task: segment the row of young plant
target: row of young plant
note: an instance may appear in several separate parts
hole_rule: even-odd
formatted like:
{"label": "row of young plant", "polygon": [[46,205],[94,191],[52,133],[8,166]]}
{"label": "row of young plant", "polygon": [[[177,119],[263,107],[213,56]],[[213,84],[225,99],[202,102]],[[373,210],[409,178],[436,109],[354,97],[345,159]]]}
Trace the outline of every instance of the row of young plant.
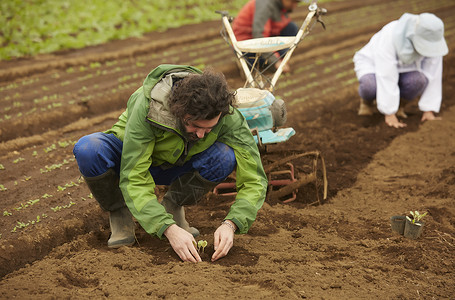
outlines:
{"label": "row of young plant", "polygon": [[[289,105],[293,105],[298,103],[305,99],[309,99],[313,98],[336,91],[337,88],[341,86],[343,87],[348,86],[357,82],[354,71],[349,69],[336,73],[332,76],[322,76],[323,79],[318,78],[318,74],[314,72],[309,74],[306,80],[302,79],[299,87],[293,88],[286,91],[282,93],[285,99],[290,99]],[[302,98],[295,98],[295,95],[300,95],[302,94],[307,94]],[[311,90],[311,93],[308,92]]]}
{"label": "row of young plant", "polygon": [[[14,233],[40,223],[44,218],[63,209],[67,209],[77,204],[77,200],[70,200],[67,204],[53,206],[49,204],[49,200],[57,198],[63,200],[63,193],[70,194],[67,189],[73,189],[81,185],[82,179],[80,176],[74,180],[56,186],[54,191],[46,192],[40,196],[27,200],[17,202],[17,205],[2,209],[2,216],[5,218],[2,223],[7,223],[7,220],[11,220],[11,229],[6,226],[2,226],[2,231]],[[17,169],[16,164],[26,164],[27,160],[24,156],[33,159],[38,159],[43,162],[48,162],[55,156],[54,152],[60,153],[55,157],[61,157],[61,151],[65,152],[75,144],[75,141],[69,140],[62,140],[44,147],[40,150],[27,150],[31,152],[25,155],[19,155],[4,163],[0,164],[0,172],[5,172],[12,175]],[[47,164],[43,167],[39,169],[40,174],[48,176],[59,176],[57,175],[50,175],[50,173],[70,167],[78,168],[74,164],[74,157],[70,157],[66,158],[59,162]],[[14,189],[18,189],[22,181],[27,182],[39,188],[42,184],[43,178],[39,176],[32,178],[32,176],[24,176],[23,180],[13,180],[9,188]],[[32,208],[42,211],[33,219],[21,220],[21,213]],[[0,184],[1,189],[0,193],[4,193],[6,198],[8,189],[2,184]],[[92,197],[90,193],[87,197],[79,197],[83,201]]]}
{"label": "row of young plant", "polygon": [[[333,91],[340,85],[344,86],[355,83],[356,79],[355,74],[352,68],[352,53],[348,50],[344,50],[331,55],[326,58],[320,58],[316,60],[312,60],[294,69],[292,74],[283,76],[277,85],[278,93],[287,101],[288,105],[293,105],[308,100]],[[303,97],[296,98],[296,95],[303,95]],[[311,93],[307,92],[311,90]]]}
{"label": "row of young plant", "polygon": [[[277,87],[283,90],[295,86],[302,87],[302,83],[307,81],[316,80],[318,74],[321,74],[321,68],[324,76],[330,73],[335,72],[337,77],[341,75],[333,69],[340,69],[351,63],[352,53],[349,51],[342,51],[334,53],[326,59],[320,58],[315,60],[311,60],[309,63],[305,63],[302,59],[299,59],[299,53],[295,55],[293,62],[301,62],[303,64],[293,69],[292,74],[283,74],[281,79],[278,82]],[[334,64],[337,67],[333,67]],[[289,96],[288,94],[283,96]]]}
{"label": "row of young plant", "polygon": [[[58,89],[65,86],[69,86],[73,83],[64,77],[66,72],[68,78],[74,78],[74,74],[78,71],[81,75],[77,77],[77,81],[85,81],[94,79],[100,76],[105,76],[109,75],[125,73],[124,66],[143,67],[147,64],[140,58],[136,58],[133,62],[129,59],[107,61],[103,63],[97,62],[92,62],[87,65],[83,65],[71,67],[62,72],[58,71],[49,75],[49,79],[44,80],[40,77],[28,78],[3,85],[0,84],[0,93],[5,94],[0,99],[0,103],[7,104],[12,100],[23,99],[22,91],[28,91],[27,86],[40,84],[42,91],[37,91],[37,94],[47,91],[51,91],[53,84]],[[191,57],[198,56],[223,43],[222,39],[214,39],[199,43],[193,43],[183,49],[179,47],[168,50],[161,51],[160,53],[153,52],[150,56],[151,59],[162,57],[165,62],[168,57],[175,57],[180,54],[185,53]],[[55,94],[50,96],[45,96],[33,99],[34,103],[46,102],[55,98]],[[3,109],[5,112],[10,110],[11,106],[5,105]],[[23,106],[19,103],[14,102],[9,104],[13,106]],[[55,85],[56,79],[60,84]],[[121,83],[122,78],[118,79]]]}
{"label": "row of young plant", "polygon": [[[40,161],[44,162],[48,160],[46,157],[52,152],[58,149],[66,148],[74,145],[77,141],[67,140],[62,140],[45,147],[42,150],[42,152],[38,150],[32,150],[31,155],[32,159],[40,159]],[[9,172],[10,170],[13,174],[17,169],[17,164],[27,163],[26,159],[18,153],[18,156],[10,159],[10,161],[3,161],[0,165],[0,174]],[[40,169],[40,174],[51,172],[51,171],[63,168],[64,166],[74,162],[74,157],[71,157],[62,160],[64,161],[56,162],[51,164],[47,164]],[[26,182],[32,180],[32,176],[24,175],[22,179],[16,180],[12,180],[10,188],[18,186],[22,182]],[[9,189],[4,185],[7,183],[0,182],[0,192],[4,192]],[[6,179],[6,175],[1,177]],[[5,168],[5,165],[10,166]]]}
{"label": "row of young plant", "polygon": [[[20,205],[9,210],[5,209],[3,211],[2,216],[6,218],[14,219],[13,224],[15,224],[10,231],[11,233],[15,233],[19,230],[25,229],[37,224],[43,219],[48,217],[51,213],[55,213],[60,211],[64,209],[68,209],[77,204],[77,200],[71,200],[66,204],[62,205],[50,206],[46,206],[46,204],[42,204],[41,206],[44,206],[44,212],[37,215],[35,219],[18,221],[20,217],[20,212],[24,211],[32,206],[43,202],[40,200],[44,200],[55,196],[51,194],[45,193],[41,197],[34,199],[28,200],[20,203]],[[57,195],[56,197],[63,198],[58,194],[70,188],[77,187],[83,182],[81,176],[78,179],[57,187],[56,191]],[[94,198],[91,193],[85,197],[80,197],[80,201],[85,201],[90,198]],[[8,228],[4,228],[4,230],[8,230]]]}
{"label": "row of young plant", "polygon": [[196,0],[181,2],[163,1],[142,2],[139,9],[135,3],[118,0],[107,1],[93,0],[88,6],[83,2],[74,1],[64,2],[56,0],[47,0],[36,3],[27,3],[17,0],[1,1],[0,6],[2,13],[0,17],[0,42],[3,46],[0,50],[0,59],[7,59],[40,53],[48,53],[63,49],[80,48],[103,43],[107,41],[142,35],[148,32],[216,19],[213,11],[229,9],[235,11],[245,4],[243,0],[224,1]]}
{"label": "row of young plant", "polygon": [[[23,104],[29,100],[21,94],[24,84],[31,84],[30,81],[21,84],[9,85],[5,87],[13,96],[5,96],[2,101],[6,104],[3,108],[3,115],[0,113],[0,123],[4,121],[10,121],[26,117],[31,114],[46,112],[69,105],[73,105],[77,102],[87,102],[105,93],[105,90],[101,93],[96,94],[91,91],[99,89],[97,84],[91,84],[92,81],[102,80],[102,77],[106,77],[114,75],[118,75],[117,82],[113,82],[113,88],[109,91],[114,94],[120,91],[133,89],[139,85],[145,75],[138,72],[138,69],[143,69],[145,73],[149,71],[145,63],[137,61],[132,65],[130,59],[126,59],[120,64],[116,61],[106,63],[107,69],[101,69],[101,63],[91,63],[89,67],[79,66],[77,71],[82,74],[76,78],[78,84],[85,81],[88,85],[80,87],[77,91],[71,89],[72,82],[63,78],[58,72],[51,74],[52,78],[53,86],[41,85],[41,91],[33,91],[34,95],[39,96],[33,98],[31,106]],[[204,46],[217,45],[221,42],[217,40],[203,43],[203,46],[191,46],[184,49],[183,53],[188,53],[191,61],[187,63],[203,69],[207,63],[207,51],[215,51],[218,56],[213,58],[216,62],[217,57],[221,58],[229,54],[229,49],[223,47],[224,51],[217,51],[216,47],[212,47],[208,50]],[[177,53],[182,53],[182,49],[174,49],[166,52],[164,56],[175,57]],[[68,74],[74,75],[75,68],[71,67],[64,71]],[[53,91],[60,91],[62,87],[69,87],[64,95],[58,92],[52,93]],[[131,74],[132,70],[137,72]],[[60,84],[55,84],[56,80]],[[9,100],[9,105],[5,103]],[[34,85],[38,82],[33,81]],[[23,108],[27,108],[26,112]]]}
{"label": "row of young plant", "polygon": [[[429,12],[436,10],[443,11],[445,7],[449,7],[453,5],[453,0],[441,0],[436,2],[421,0],[418,2],[414,1],[410,3],[406,0],[401,0],[397,1],[388,1],[378,2],[373,5],[366,5],[361,8],[363,9],[347,10],[336,13],[336,15],[332,15],[329,9],[327,16],[323,18],[329,32],[334,32],[334,30],[344,32],[349,30],[362,28],[368,25],[377,24],[383,24],[383,12],[388,14],[389,16],[391,12],[393,15],[390,20],[397,19],[404,13],[411,13],[428,11]],[[363,23],[365,19],[368,19],[368,24]]]}
{"label": "row of young plant", "polygon": [[[140,73],[129,74],[120,67],[116,67],[111,70],[102,70],[92,64],[89,70],[85,65],[78,68],[81,76],[75,78],[73,83],[68,80],[61,80],[62,75],[56,72],[51,75],[51,86],[48,86],[40,84],[40,90],[34,90],[23,95],[22,91],[29,91],[29,89],[24,89],[22,84],[8,85],[8,95],[2,98],[3,108],[0,112],[0,122],[7,121],[12,121],[16,119],[26,117],[31,114],[47,112],[54,109],[61,108],[67,105],[73,105],[77,102],[82,101],[87,101],[94,96],[91,91],[99,89],[99,84],[91,84],[97,77],[108,76],[117,73],[119,77],[117,81],[111,84],[118,90],[129,88],[124,86],[127,80],[136,82],[139,77],[143,77]],[[82,81],[88,83],[75,90],[70,87],[75,83],[79,86]],[[68,68],[65,72],[71,76],[75,72],[73,68]],[[62,94],[61,91],[61,87],[67,87],[66,93]],[[137,61],[136,65],[145,65]],[[128,75],[120,76],[125,73]],[[35,80],[34,84],[38,84]]]}
{"label": "row of young plant", "polygon": [[[70,137],[37,147],[30,145],[23,151],[12,151],[7,155],[0,158],[0,177],[2,181],[8,179],[7,184],[1,183],[0,198],[5,200],[0,207],[1,220],[0,239],[5,236],[12,237],[16,234],[25,230],[29,231],[38,230],[38,224],[42,224],[43,220],[54,215],[58,216],[59,212],[77,207],[80,202],[92,198],[91,194],[83,195],[85,191],[81,189],[82,177],[78,176],[75,179],[60,183],[58,177],[69,169],[78,170],[71,151],[76,141]],[[30,196],[25,199],[12,199],[18,195],[21,189],[36,190],[34,196]],[[30,171],[32,173],[19,177],[18,170]],[[50,177],[53,182],[51,189],[47,187]],[[37,165],[37,168],[25,167],[28,165]]]}
{"label": "row of young plant", "polygon": [[[77,72],[82,73],[88,70],[92,70],[96,69],[103,68],[103,72],[108,72],[108,68],[117,66],[120,62],[117,60],[111,60],[103,63],[97,62],[91,62],[86,65],[72,66],[67,68],[63,71],[58,70],[50,75],[44,79],[40,77],[36,76],[29,78],[20,79],[16,81],[3,84],[0,83],[0,93],[6,93],[13,94],[12,90],[16,90],[14,92],[15,97],[18,98],[18,96],[16,96],[20,91],[29,89],[30,86],[39,84],[45,87],[50,84],[55,84],[56,80],[60,81],[60,86],[65,86],[71,84],[64,78],[65,74],[70,75],[67,77],[74,77],[73,74]],[[11,95],[0,98],[0,103],[1,103],[10,99]],[[77,80],[82,80],[79,76]],[[102,74],[106,76],[106,73]]]}
{"label": "row of young plant", "polygon": [[313,89],[311,93],[305,95],[300,97],[293,97],[287,104],[290,106],[296,105],[306,101],[308,101],[322,96],[336,94],[340,89],[345,87],[352,86],[357,82],[357,78],[350,78],[340,82],[338,85],[333,85],[333,80],[325,80],[325,86],[322,86],[319,82],[321,81],[315,83],[312,87],[318,87],[317,89]]}
{"label": "row of young plant", "polygon": [[[89,88],[83,85],[77,92],[81,96],[77,97],[70,90],[64,94],[58,94],[46,95],[33,99],[33,103],[31,109],[29,105],[27,106],[28,110],[24,111],[25,106],[24,102],[14,101],[12,106],[5,106],[3,109],[3,115],[0,114],[0,123],[5,122],[16,122],[17,119],[25,118],[34,114],[40,114],[57,109],[61,109],[68,105],[70,106],[80,102],[87,102],[99,96],[105,95],[105,92],[100,92],[93,94],[88,93]],[[138,73],[131,75],[126,75],[119,79],[119,84],[114,88],[109,91],[112,95],[119,91],[128,90],[137,85],[136,79],[140,76]],[[95,90],[100,87],[97,83],[90,87]],[[134,82],[128,83],[121,83],[127,80],[134,80]]]}

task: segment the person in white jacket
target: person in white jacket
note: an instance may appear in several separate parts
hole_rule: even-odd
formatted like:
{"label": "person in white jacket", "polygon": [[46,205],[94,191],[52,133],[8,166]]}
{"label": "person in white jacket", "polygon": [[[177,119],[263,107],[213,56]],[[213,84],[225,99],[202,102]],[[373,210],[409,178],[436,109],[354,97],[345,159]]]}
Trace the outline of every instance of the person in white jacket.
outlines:
{"label": "person in white jacket", "polygon": [[400,19],[390,22],[374,35],[366,45],[355,53],[353,60],[357,77],[359,81],[360,108],[358,115],[372,115],[375,110],[374,105],[376,99],[377,110],[385,115],[385,123],[391,127],[400,128],[407,126],[397,118],[407,118],[402,105],[400,109],[400,98],[402,103],[411,101],[420,96],[418,103],[419,108],[423,113],[421,121],[440,119],[434,115],[439,112],[442,99],[442,57],[448,53],[448,48],[444,36],[444,25],[441,19],[430,13],[415,14],[405,13]]}

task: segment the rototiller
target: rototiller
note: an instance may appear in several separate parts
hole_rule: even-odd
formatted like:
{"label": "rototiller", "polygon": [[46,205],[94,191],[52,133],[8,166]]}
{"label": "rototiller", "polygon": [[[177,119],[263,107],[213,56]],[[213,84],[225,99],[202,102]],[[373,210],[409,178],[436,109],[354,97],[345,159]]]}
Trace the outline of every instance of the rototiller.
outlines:
{"label": "rototiller", "polygon": [[[286,121],[286,107],[283,99],[277,98],[273,95],[276,83],[283,70],[297,46],[310,31],[316,22],[320,22],[325,27],[321,19],[321,15],[325,14],[326,10],[318,7],[317,1],[313,0],[308,7],[309,11],[296,36],[282,36],[250,39],[242,41],[237,41],[231,26],[233,19],[226,11],[215,11],[221,15],[223,27],[220,34],[232,48],[237,59],[237,64],[245,76],[246,81],[244,87],[237,89],[236,98],[239,110],[244,115],[262,154],[267,152],[267,146],[288,141],[296,133],[292,127],[282,127]],[[297,191],[307,184],[313,183],[316,190],[317,199],[311,203],[318,204],[327,197],[327,180],[324,159],[318,151],[299,153],[267,163],[262,158],[269,182],[269,186],[267,198],[278,199],[286,203],[295,200]],[[269,69],[274,68],[273,64],[262,66],[258,61],[263,56],[283,49],[289,50],[279,58],[283,61],[278,68],[273,72],[273,76],[267,75],[271,73]],[[214,193],[220,195],[230,195],[235,194],[235,182],[226,181],[216,187]],[[254,55],[254,61],[248,60],[247,56]]]}

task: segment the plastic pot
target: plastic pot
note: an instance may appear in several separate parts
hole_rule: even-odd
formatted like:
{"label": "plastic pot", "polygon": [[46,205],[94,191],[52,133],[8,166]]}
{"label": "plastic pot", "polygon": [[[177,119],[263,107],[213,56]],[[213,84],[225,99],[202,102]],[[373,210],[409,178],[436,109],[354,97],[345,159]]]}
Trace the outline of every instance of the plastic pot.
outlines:
{"label": "plastic pot", "polygon": [[404,231],[404,236],[408,238],[415,239],[419,238],[422,232],[424,224],[424,222],[416,222],[413,224],[410,220],[406,218],[405,226]]}
{"label": "plastic pot", "polygon": [[399,233],[401,235],[405,234],[404,233],[405,228],[406,218],[405,216],[392,216],[390,219],[392,231]]}

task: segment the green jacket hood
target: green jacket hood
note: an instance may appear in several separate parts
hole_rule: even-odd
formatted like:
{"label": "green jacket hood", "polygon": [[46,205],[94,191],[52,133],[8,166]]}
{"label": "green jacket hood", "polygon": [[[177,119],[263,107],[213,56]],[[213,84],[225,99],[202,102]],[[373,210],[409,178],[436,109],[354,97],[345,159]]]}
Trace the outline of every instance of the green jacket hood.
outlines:
{"label": "green jacket hood", "polygon": [[169,112],[168,102],[169,96],[172,90],[172,87],[175,81],[186,77],[190,74],[200,74],[203,72],[198,69],[190,66],[166,65],[161,65],[152,71],[151,71],[144,81],[143,88],[144,96],[149,100],[150,104],[149,110],[147,117],[149,120],[157,123],[162,126],[173,128],[177,128],[177,119]]}

